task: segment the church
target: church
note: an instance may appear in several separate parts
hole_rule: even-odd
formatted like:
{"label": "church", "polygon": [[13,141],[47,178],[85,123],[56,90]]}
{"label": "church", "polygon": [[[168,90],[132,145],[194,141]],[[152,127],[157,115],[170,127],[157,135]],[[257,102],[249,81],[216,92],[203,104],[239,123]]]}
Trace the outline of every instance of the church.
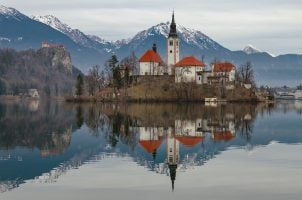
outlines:
{"label": "church", "polygon": [[175,83],[188,82],[192,82],[200,85],[203,84],[212,84],[218,82],[235,82],[235,66],[232,64],[227,62],[223,63],[216,63],[211,66],[212,69],[209,71],[206,70],[206,64],[193,56],[189,56],[185,57],[180,60],[180,49],[181,45],[177,31],[175,19],[173,11],[172,17],[172,21],[170,25],[170,29],[166,43],[166,61],[164,62],[162,58],[158,53],[156,44],[154,42],[152,49],[147,50],[141,57],[139,60],[139,76],[160,76],[165,75],[174,76],[175,80]]}
{"label": "church", "polygon": [[161,57],[157,52],[157,48],[155,43],[152,48],[152,49],[146,51],[143,56],[139,59],[139,74],[140,76],[153,75],[173,75],[174,73],[174,65],[179,62],[180,54],[180,47],[178,35],[177,33],[175,20],[174,16],[174,12],[173,11],[172,17],[172,21],[170,25],[170,31],[167,40],[167,59],[164,63]]}

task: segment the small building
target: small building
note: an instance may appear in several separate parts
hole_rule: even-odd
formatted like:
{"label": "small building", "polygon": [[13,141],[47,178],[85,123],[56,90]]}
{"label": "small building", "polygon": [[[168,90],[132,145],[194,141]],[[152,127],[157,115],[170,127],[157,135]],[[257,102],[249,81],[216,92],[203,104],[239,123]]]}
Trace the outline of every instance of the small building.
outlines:
{"label": "small building", "polygon": [[185,82],[194,82],[198,84],[200,84],[204,83],[204,78],[203,73],[205,70],[206,65],[201,61],[192,56],[190,56],[184,58],[177,63],[175,65],[175,81],[176,83]]}
{"label": "small building", "polygon": [[139,74],[140,76],[151,75],[162,75],[167,74],[167,71],[165,65],[160,56],[157,52],[156,44],[154,44],[152,49],[146,51],[143,56],[139,59]]}
{"label": "small building", "polygon": [[45,41],[43,41],[41,47],[44,48],[65,48],[64,45],[60,44],[52,44]]}
{"label": "small building", "polygon": [[211,68],[212,70],[212,74],[207,77],[210,84],[217,83],[226,82],[230,82],[235,81],[236,69],[235,65],[229,62],[219,62],[212,64]]}

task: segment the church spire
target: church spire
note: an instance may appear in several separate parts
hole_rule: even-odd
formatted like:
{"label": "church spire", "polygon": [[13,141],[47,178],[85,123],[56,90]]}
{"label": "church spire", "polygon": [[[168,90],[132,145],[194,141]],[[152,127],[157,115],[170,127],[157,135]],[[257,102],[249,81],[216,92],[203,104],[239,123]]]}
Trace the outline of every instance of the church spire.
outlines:
{"label": "church spire", "polygon": [[170,30],[169,37],[177,37],[178,35],[177,36],[176,25],[174,15],[174,11],[173,9],[172,20],[172,21],[170,25]]}
{"label": "church spire", "polygon": [[177,164],[169,164],[170,177],[172,185],[172,191],[174,191],[174,184],[176,177]]}

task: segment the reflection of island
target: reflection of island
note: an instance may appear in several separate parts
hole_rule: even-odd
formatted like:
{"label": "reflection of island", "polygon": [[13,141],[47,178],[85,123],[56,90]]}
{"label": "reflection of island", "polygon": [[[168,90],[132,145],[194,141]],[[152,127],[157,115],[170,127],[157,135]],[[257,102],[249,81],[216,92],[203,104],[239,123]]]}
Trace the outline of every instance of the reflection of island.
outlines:
{"label": "reflection of island", "polygon": [[[124,105],[102,104],[87,104],[73,105],[53,104],[45,105],[42,101],[36,110],[24,105],[0,105],[0,172],[0,192],[17,186],[25,180],[35,179],[39,182],[53,182],[68,170],[73,168],[77,168],[91,159],[98,160],[110,155],[129,156],[138,164],[153,172],[169,175],[173,188],[178,174],[197,166],[201,166],[231,146],[243,147],[269,144],[272,140],[280,142],[290,143],[301,142],[302,138],[299,134],[291,134],[287,130],[289,126],[262,130],[257,127],[257,131],[253,131],[256,116],[261,117],[261,121],[270,120],[265,126],[272,125],[279,118],[270,118],[269,115],[297,111],[296,104],[263,105],[237,104],[218,105],[214,107],[197,104],[184,105],[174,104],[134,104]],[[300,131],[300,126],[290,128],[293,133]],[[72,134],[78,127],[82,127],[76,134]],[[274,130],[274,134],[268,134],[270,130]],[[16,163],[11,167],[12,162]]]}
{"label": "reflection of island", "polygon": [[[153,159],[150,169],[161,173],[169,173],[172,184],[172,189],[174,189],[174,184],[176,177],[176,173],[179,169],[183,170],[190,165],[185,162],[191,162],[190,166],[197,164],[199,165],[198,160],[201,155],[196,152],[202,151],[203,145],[209,143],[213,144],[220,143],[224,145],[236,138],[236,132],[240,132],[240,135],[251,134],[245,131],[246,127],[250,130],[256,115],[256,106],[248,104],[238,106],[231,104],[214,107],[208,107],[204,105],[194,104],[189,106],[185,105],[170,104],[166,105],[138,105],[136,104],[125,107],[121,106],[115,106],[110,109],[108,105],[100,108],[102,114],[107,116],[109,120],[109,124],[112,124],[112,131],[109,131],[108,142],[115,146],[117,145],[117,140],[112,140],[112,138],[120,138],[120,141],[135,142],[134,144],[125,143],[131,146],[139,145],[147,154],[151,155]],[[158,152],[161,148],[165,149],[165,155]]]}
{"label": "reflection of island", "polygon": [[185,147],[190,148],[195,146],[204,141],[207,134],[211,135],[212,140],[217,141],[221,140],[226,141],[232,140],[235,136],[235,123],[230,120],[222,120],[221,122],[210,119],[203,119],[199,118],[195,120],[185,120],[175,119],[175,126],[167,128],[161,127],[139,127],[139,144],[149,153],[153,155],[153,158],[155,158],[157,150],[161,145],[164,139],[166,142],[166,163],[167,163],[172,184],[172,190],[174,190],[174,184],[176,177],[176,173],[180,157],[180,143]]}

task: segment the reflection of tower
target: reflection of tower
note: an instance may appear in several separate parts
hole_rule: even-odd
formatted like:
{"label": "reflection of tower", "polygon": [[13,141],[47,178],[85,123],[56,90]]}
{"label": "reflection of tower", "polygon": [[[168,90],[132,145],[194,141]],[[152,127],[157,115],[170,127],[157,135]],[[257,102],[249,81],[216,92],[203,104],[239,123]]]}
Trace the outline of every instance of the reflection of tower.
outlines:
{"label": "reflection of tower", "polygon": [[168,133],[167,136],[167,158],[169,169],[170,176],[172,184],[172,190],[174,190],[174,184],[176,176],[177,165],[179,160],[179,141],[175,139],[174,135],[172,133]]}

